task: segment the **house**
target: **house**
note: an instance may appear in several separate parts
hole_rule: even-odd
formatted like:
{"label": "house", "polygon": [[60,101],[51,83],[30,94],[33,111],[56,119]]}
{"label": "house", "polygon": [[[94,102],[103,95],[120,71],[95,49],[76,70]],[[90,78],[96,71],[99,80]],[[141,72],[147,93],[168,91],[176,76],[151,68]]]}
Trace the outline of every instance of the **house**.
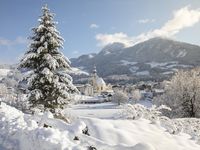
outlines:
{"label": "house", "polygon": [[93,96],[94,94],[93,87],[89,84],[82,85],[84,84],[77,84],[79,85],[75,85],[82,95]]}

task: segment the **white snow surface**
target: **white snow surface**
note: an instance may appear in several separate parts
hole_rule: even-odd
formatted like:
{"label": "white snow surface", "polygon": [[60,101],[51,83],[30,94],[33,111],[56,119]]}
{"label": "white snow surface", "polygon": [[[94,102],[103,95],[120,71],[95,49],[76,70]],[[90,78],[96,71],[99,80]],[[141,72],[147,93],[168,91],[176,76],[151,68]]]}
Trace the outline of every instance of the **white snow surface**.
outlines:
{"label": "white snow surface", "polygon": [[78,68],[73,67],[70,69],[72,69],[71,73],[73,73],[77,75],[83,74],[88,75],[90,74]]}
{"label": "white snow surface", "polygon": [[90,59],[94,57],[92,54],[89,54],[88,56]]}
{"label": "white snow surface", "polygon": [[83,75],[88,75],[90,74],[78,68],[72,67],[71,66],[71,70],[67,72],[77,75],[78,75],[85,74]]}
{"label": "white snow surface", "polygon": [[105,50],[104,55],[107,55],[111,53],[110,51],[106,51]]}
{"label": "white snow surface", "polygon": [[[3,103],[0,106],[0,150],[8,149],[17,150],[86,150],[89,145],[95,146],[99,150],[200,150],[200,145],[196,144],[194,139],[193,141],[190,135],[184,133],[180,133],[176,135],[173,135],[168,132],[159,124],[153,124],[148,120],[144,119],[134,120],[128,120],[116,118],[118,111],[122,108],[112,103],[72,105],[71,108],[68,108],[64,111],[72,112],[70,113],[79,117],[70,124],[58,119],[55,119],[50,112],[42,113],[31,115],[25,114],[18,110]],[[82,134],[82,130],[88,125],[90,136]],[[72,139],[76,136],[78,136],[80,140],[76,141]],[[45,124],[52,126],[47,128],[42,127]]]}
{"label": "white snow surface", "polygon": [[[175,67],[179,67],[183,68],[192,67],[191,65],[187,65],[179,64],[179,62],[175,61],[172,61],[168,62],[151,62],[145,63],[151,66],[151,68],[155,68],[166,69],[173,69]],[[185,54],[182,53],[181,52],[179,57],[181,57]]]}
{"label": "white snow surface", "polygon": [[103,78],[97,78],[96,83],[97,81],[97,85],[104,86],[106,85],[105,80],[104,82]]}
{"label": "white snow surface", "polygon": [[7,75],[10,71],[10,69],[0,69],[0,76],[7,76]]}
{"label": "white snow surface", "polygon": [[[37,149],[44,150],[56,150],[84,149],[84,147],[80,148],[79,144],[73,141],[73,137],[80,134],[85,127],[85,125],[83,122],[79,121],[74,124],[69,125],[61,120],[51,118],[52,115],[47,114],[35,116],[28,115],[24,114],[20,111],[3,103],[0,107],[0,149],[3,150],[39,150]],[[53,127],[51,128],[43,128],[44,123]]]}
{"label": "white snow surface", "polygon": [[[177,135],[172,135],[164,128],[159,124],[153,124],[148,120],[144,119],[134,120],[129,120],[117,119],[116,117],[122,108],[112,103],[104,103],[100,104],[89,104],[75,105],[70,109],[71,113],[77,116],[88,126],[91,136],[93,140],[89,141],[98,148],[97,149],[104,150],[102,149],[115,150],[174,150],[196,150],[200,148],[200,145],[196,144],[195,141],[191,140],[191,136],[184,133],[181,133]],[[93,141],[94,139],[99,141]]]}
{"label": "white snow surface", "polygon": [[139,75],[143,76],[151,74],[148,72],[150,71],[144,70],[146,71],[141,71],[136,73],[137,76],[141,76]]}
{"label": "white snow surface", "polygon": [[176,57],[178,58],[181,57],[185,57],[187,55],[187,51],[184,49],[181,51],[180,51]]}
{"label": "white snow surface", "polygon": [[135,65],[139,62],[130,62],[126,60],[121,60],[120,62],[124,65]]}
{"label": "white snow surface", "polygon": [[149,62],[145,64],[148,64],[152,67],[150,68],[160,67],[163,68],[161,67],[166,67],[168,65],[172,65],[170,64],[176,65],[179,63],[176,61],[173,61],[169,62]]}
{"label": "white snow surface", "polygon": [[136,73],[139,68],[140,67],[135,66],[131,66],[133,67],[129,67],[131,68],[129,69],[132,73]]}

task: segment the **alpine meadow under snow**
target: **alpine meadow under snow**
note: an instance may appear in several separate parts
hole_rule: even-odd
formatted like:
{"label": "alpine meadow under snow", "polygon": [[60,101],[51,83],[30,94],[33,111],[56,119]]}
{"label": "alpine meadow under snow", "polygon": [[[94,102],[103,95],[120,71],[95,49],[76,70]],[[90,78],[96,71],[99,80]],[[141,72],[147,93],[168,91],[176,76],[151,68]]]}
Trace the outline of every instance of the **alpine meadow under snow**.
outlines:
{"label": "alpine meadow under snow", "polygon": [[[122,43],[116,42],[107,45],[97,54],[89,54],[72,59],[72,68],[70,60],[62,54],[64,39],[60,36],[60,32],[56,28],[56,23],[54,19],[55,14],[51,13],[46,4],[42,9],[42,14],[38,20],[38,26],[33,28],[29,46],[23,57],[17,65],[0,65],[0,150],[200,150],[200,71],[196,60],[189,60],[196,54],[200,54],[200,47],[158,37],[142,42],[133,46],[127,47]],[[96,30],[102,26],[92,23],[89,27],[93,30]],[[149,19],[144,19],[139,23],[147,23]],[[163,75],[154,75],[157,71]],[[97,71],[100,67],[100,73]],[[100,77],[101,74],[105,78]],[[149,21],[152,23],[156,21]]]}

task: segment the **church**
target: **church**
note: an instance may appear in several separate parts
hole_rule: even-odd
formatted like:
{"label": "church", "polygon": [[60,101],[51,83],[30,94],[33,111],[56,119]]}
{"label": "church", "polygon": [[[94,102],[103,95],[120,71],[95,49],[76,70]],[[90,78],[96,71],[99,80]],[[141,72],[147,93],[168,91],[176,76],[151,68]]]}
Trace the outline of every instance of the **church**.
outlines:
{"label": "church", "polygon": [[105,81],[102,79],[104,78],[102,78],[97,75],[97,70],[95,65],[92,72],[90,75],[88,82],[88,84],[82,85],[77,86],[77,87],[82,94],[90,96],[101,95],[103,94],[101,93],[113,93],[111,84],[106,85]]}

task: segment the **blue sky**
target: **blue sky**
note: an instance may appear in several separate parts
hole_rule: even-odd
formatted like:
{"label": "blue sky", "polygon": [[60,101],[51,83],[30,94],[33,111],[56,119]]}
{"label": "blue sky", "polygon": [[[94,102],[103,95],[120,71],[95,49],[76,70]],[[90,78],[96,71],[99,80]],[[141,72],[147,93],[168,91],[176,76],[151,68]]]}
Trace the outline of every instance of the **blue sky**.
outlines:
{"label": "blue sky", "polygon": [[182,41],[200,45],[200,0],[169,0],[165,1],[161,0],[0,0],[0,63],[16,63],[27,49],[28,44],[26,38],[32,34],[31,28],[37,26],[37,20],[41,14],[41,8],[44,4],[48,4],[50,10],[56,14],[55,19],[59,23],[57,28],[61,33],[61,35],[65,40],[63,52],[68,58],[76,57],[82,54],[97,52],[105,45],[114,42],[123,42],[126,46],[130,46],[156,36],[162,36]]}

